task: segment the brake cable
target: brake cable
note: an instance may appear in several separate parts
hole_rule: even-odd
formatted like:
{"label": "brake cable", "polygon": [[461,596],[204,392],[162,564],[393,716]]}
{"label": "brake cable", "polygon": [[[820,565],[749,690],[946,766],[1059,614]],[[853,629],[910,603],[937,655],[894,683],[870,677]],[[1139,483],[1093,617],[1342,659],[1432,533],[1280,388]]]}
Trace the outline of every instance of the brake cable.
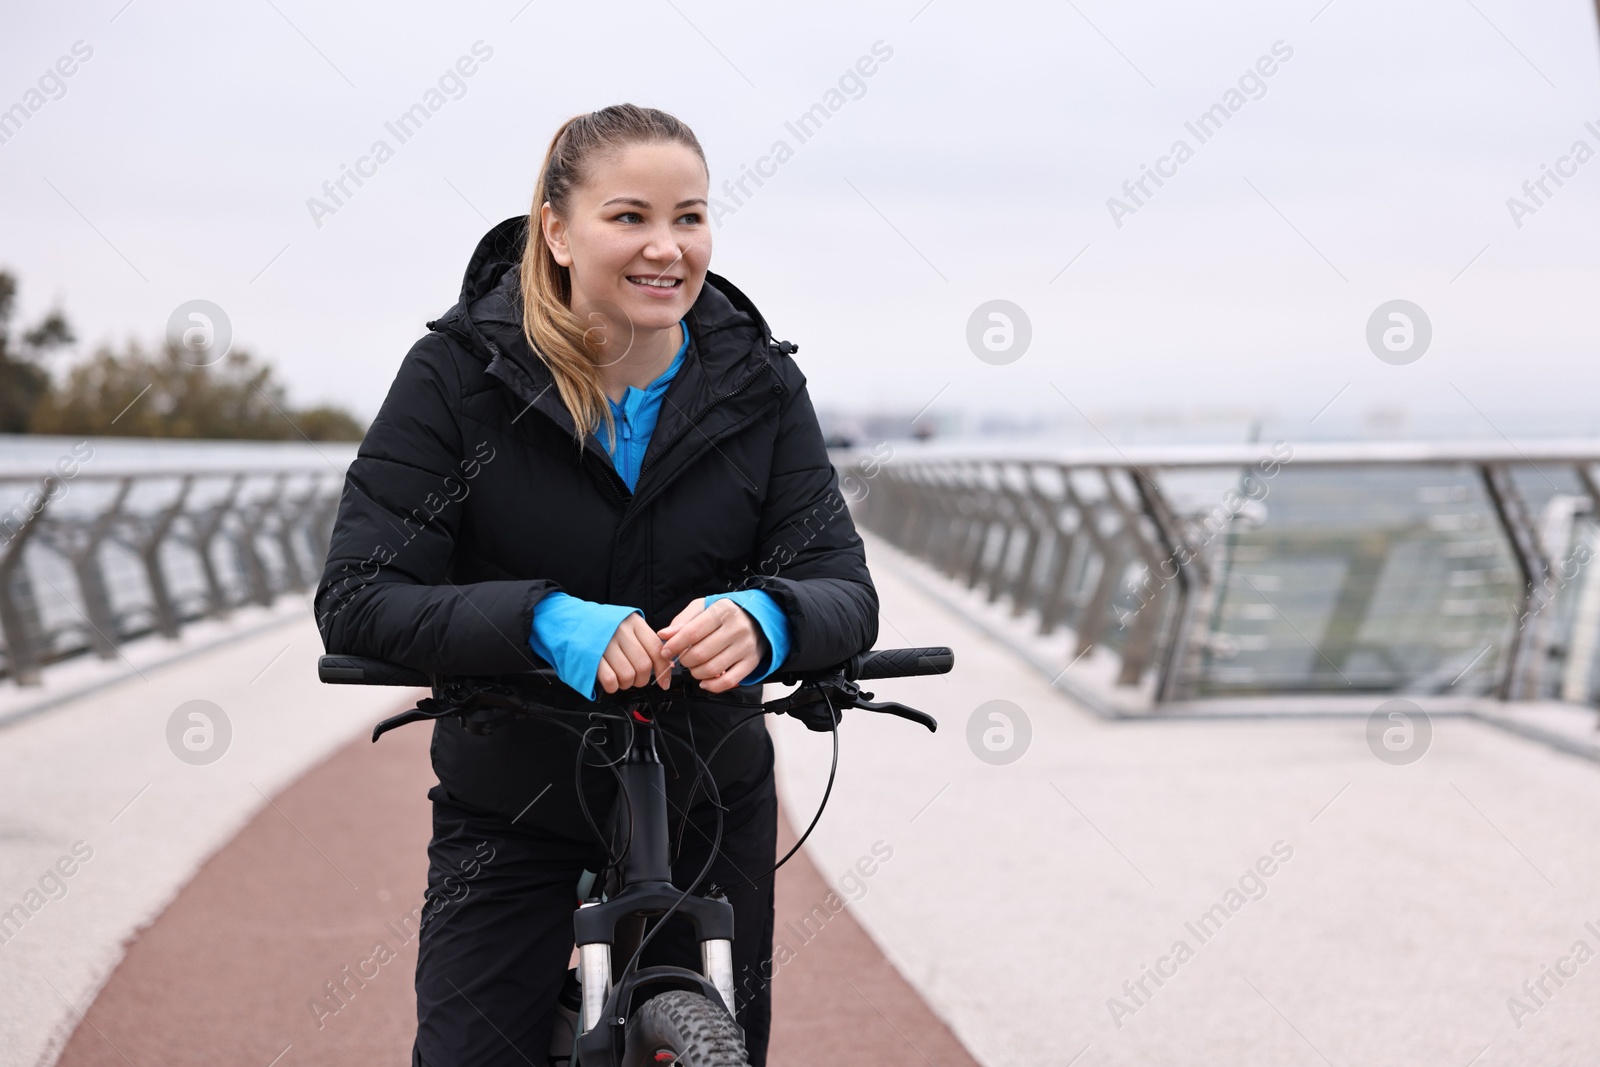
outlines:
{"label": "brake cable", "polygon": [[[810,823],[791,849],[767,871],[757,878],[744,880],[727,887],[731,889],[754,884],[771,876],[795,855],[819,823],[831,796],[839,761],[838,727],[840,716],[833,706],[825,686],[817,690],[829,709],[831,722],[832,754],[829,776],[823,797]],[[771,712],[764,710],[753,713],[736,722],[724,735],[705,758],[699,761],[703,769],[697,776],[685,804],[685,825],[688,820],[687,809],[692,808],[695,792],[699,789],[702,778],[710,780],[713,773],[709,766],[723,746],[744,725]],[[684,827],[680,824],[680,846]],[[670,734],[680,743],[684,743],[683,739]]]}
{"label": "brake cable", "polygon": [[704,865],[694,881],[681,891],[679,899],[661,915],[644,936],[635,952],[614,982],[618,986],[636,969],[645,949],[670,918],[707,876],[720,853],[720,847],[724,829],[723,808],[714,778],[710,778],[708,761],[700,758],[698,752],[690,749],[706,773],[710,788],[714,793],[709,793],[716,815],[715,833]]}

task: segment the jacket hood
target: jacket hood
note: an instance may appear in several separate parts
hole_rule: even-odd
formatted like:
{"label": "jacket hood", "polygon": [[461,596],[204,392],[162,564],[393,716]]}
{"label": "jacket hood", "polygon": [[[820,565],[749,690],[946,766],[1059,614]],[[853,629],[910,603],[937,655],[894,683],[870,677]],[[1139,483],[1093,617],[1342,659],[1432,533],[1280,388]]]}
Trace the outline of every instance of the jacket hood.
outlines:
{"label": "jacket hood", "polygon": [[[515,361],[536,377],[546,377],[542,361],[529,351],[521,333],[522,315],[520,265],[528,234],[528,215],[513,216],[492,227],[479,241],[467,265],[457,303],[427,327],[455,334],[488,357],[499,356],[502,348],[526,357]],[[753,302],[727,279],[707,270],[701,291],[685,317],[702,361],[715,379],[725,364],[737,363],[753,348],[764,353],[773,341],[769,326]]]}
{"label": "jacket hood", "polygon": [[[787,356],[797,347],[786,341],[774,343],[766,322],[749,298],[720,276],[708,271],[700,292],[685,316],[689,334],[689,359],[668,385],[663,408],[644,459],[635,500],[638,507],[672,480],[676,471],[691,461],[699,446],[674,450],[673,445],[698,427],[702,441],[756,416],[760,409],[805,386],[804,376]],[[575,421],[562,401],[551,370],[523,335],[520,262],[527,234],[527,217],[518,215],[495,226],[481,239],[466,268],[460,299],[442,317],[427,324],[430,329],[454,338],[469,359],[482,360],[484,375],[501,383],[530,410],[541,412],[568,434],[576,435]],[[583,436],[583,447],[609,479],[622,484],[595,432]],[[756,380],[770,376],[770,388],[751,389]]]}

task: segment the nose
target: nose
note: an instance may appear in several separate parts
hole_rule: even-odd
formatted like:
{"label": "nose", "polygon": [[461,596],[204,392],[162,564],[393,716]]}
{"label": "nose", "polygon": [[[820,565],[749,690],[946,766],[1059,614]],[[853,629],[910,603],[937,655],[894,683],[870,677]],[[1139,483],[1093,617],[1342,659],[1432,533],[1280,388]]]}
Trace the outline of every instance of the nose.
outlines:
{"label": "nose", "polygon": [[672,231],[670,223],[663,222],[652,227],[642,254],[651,261],[661,261],[674,262],[683,256],[683,248]]}

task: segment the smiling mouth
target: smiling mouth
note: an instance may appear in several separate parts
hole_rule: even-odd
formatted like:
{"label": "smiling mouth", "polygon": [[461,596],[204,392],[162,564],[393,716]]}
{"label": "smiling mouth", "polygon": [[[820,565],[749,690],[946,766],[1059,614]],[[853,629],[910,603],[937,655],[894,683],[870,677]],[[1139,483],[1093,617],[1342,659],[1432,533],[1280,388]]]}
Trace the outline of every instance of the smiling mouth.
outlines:
{"label": "smiling mouth", "polygon": [[626,276],[627,280],[635,284],[658,289],[673,289],[679,287],[683,282],[683,278],[669,278],[650,276]]}

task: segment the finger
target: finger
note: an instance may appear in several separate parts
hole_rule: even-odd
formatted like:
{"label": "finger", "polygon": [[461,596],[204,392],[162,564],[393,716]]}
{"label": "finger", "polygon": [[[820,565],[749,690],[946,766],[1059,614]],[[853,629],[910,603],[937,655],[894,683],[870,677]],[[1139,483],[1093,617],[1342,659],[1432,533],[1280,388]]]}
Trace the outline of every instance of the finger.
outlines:
{"label": "finger", "polygon": [[641,621],[641,627],[645,632],[644,646],[651,656],[655,680],[662,689],[671,688],[672,658],[656,635]]}
{"label": "finger", "polygon": [[703,671],[704,666],[737,642],[741,637],[736,631],[728,627],[719,627],[684,651],[679,657],[680,664],[690,669],[692,675],[697,678],[709,677]]}
{"label": "finger", "polygon": [[700,683],[702,688],[710,692],[720,692],[735,688],[756,668],[758,656],[753,652],[739,653],[737,649],[730,649],[706,666],[718,672]]}
{"label": "finger", "polygon": [[737,688],[748,674],[755,669],[755,660],[753,656],[748,660],[742,661],[715,679],[705,681],[698,683],[704,692],[718,693]]}
{"label": "finger", "polygon": [[633,668],[631,663],[618,646],[614,637],[613,642],[603,655],[602,662],[608,665],[614,673],[616,689],[607,690],[613,692],[630,687],[633,683]]}
{"label": "finger", "polygon": [[718,606],[727,602],[736,612],[740,609],[726,601],[715,601],[710,608],[702,611],[689,620],[666,641],[668,654],[678,659],[681,664],[689,665],[689,661],[682,659],[685,651],[696,645],[721,627],[726,617],[726,610]]}
{"label": "finger", "polygon": [[669,688],[672,661],[655,633],[641,616],[633,615],[626,619],[624,625],[630,637],[637,642],[645,658],[645,662],[641,665],[636,657],[633,661],[640,666],[636,684],[642,686],[650,683],[652,679],[663,688]]}
{"label": "finger", "polygon": [[[693,676],[703,681],[714,679],[744,660],[756,660],[758,651],[751,645],[736,641],[731,643],[692,671]],[[747,670],[737,676],[735,680],[740,680],[751,671]]]}
{"label": "finger", "polygon": [[[721,672],[727,669],[732,662],[747,656],[759,657],[755,645],[736,639],[723,644],[716,651],[709,654],[695,667],[691,669],[692,676],[702,681],[714,678]],[[717,641],[715,636],[700,647],[709,647],[709,641]]]}
{"label": "finger", "polygon": [[693,599],[681,609],[669,624],[656,633],[660,639],[665,641],[681,628],[684,623],[704,610],[704,597]]}
{"label": "finger", "polygon": [[618,625],[602,657],[615,673],[619,688],[629,688],[636,684],[636,668],[623,643],[627,639],[628,631],[627,619]]}
{"label": "finger", "polygon": [[602,659],[597,669],[597,680],[602,690],[609,695],[616,692],[618,687],[615,673],[602,657]]}
{"label": "finger", "polygon": [[620,651],[626,658],[632,669],[632,679],[627,683],[628,687],[643,685],[648,682],[655,662],[643,641],[648,640],[654,642],[653,633],[642,639],[631,625],[623,625],[618,628],[614,638]]}
{"label": "finger", "polygon": [[[649,623],[640,618],[640,633],[650,633],[650,640],[645,641],[645,647],[654,651],[659,651],[662,641],[667,640],[677,626],[677,622],[671,622],[658,630],[651,630]],[[672,661],[672,657],[668,656],[667,662]]]}
{"label": "finger", "polygon": [[680,662],[693,663],[704,663],[734,642],[749,641],[754,649],[759,645],[757,629],[753,619],[746,611],[731,600],[722,600],[714,603],[706,614],[718,616],[718,628],[699,642],[697,647],[690,650],[690,659],[686,661],[680,658]]}
{"label": "finger", "polygon": [[641,676],[640,686],[659,679],[664,673],[670,673],[672,659],[665,653],[662,643],[654,631],[641,615],[631,619],[631,634],[637,638],[648,660],[647,670],[652,674],[648,679]]}

